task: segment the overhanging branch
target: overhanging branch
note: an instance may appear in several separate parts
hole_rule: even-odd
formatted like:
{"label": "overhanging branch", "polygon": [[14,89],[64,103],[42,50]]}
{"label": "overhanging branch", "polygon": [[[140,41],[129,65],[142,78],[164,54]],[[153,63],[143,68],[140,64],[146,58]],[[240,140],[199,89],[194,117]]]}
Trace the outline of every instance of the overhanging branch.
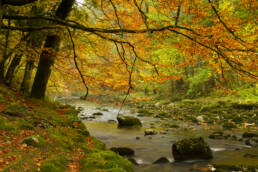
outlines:
{"label": "overhanging branch", "polygon": [[2,5],[8,5],[17,6],[21,6],[32,3],[38,0],[2,0]]}

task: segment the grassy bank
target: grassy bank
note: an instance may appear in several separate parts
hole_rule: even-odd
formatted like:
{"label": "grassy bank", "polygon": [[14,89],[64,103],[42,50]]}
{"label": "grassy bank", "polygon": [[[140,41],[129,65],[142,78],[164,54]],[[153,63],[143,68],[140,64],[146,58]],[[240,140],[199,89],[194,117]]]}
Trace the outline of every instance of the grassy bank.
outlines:
{"label": "grassy bank", "polygon": [[65,171],[70,172],[75,172],[79,171],[86,172],[104,171],[113,172],[130,172],[134,171],[132,165],[129,161],[110,151],[105,149],[105,145],[101,142],[90,135],[87,129],[77,117],[78,111],[70,106],[65,106],[32,99],[26,98],[10,90],[4,86],[0,84],[0,171],[24,171],[61,172]]}

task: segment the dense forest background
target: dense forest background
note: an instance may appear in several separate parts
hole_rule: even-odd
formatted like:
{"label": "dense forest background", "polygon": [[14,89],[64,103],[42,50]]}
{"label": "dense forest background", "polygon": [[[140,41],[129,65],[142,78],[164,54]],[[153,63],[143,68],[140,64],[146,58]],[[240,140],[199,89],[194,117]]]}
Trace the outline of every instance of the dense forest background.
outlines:
{"label": "dense forest background", "polygon": [[68,0],[59,1],[35,0],[20,1],[2,0],[1,9],[1,46],[1,65],[0,78],[10,87],[37,98],[44,98],[46,91],[48,95],[77,95],[86,98],[89,92],[93,95],[125,95],[132,92],[132,98],[145,99],[151,95],[156,98],[168,98],[174,100],[186,98],[195,98],[203,96],[237,94],[243,97],[257,98],[256,88],[257,74],[256,42],[257,42],[256,12],[257,2],[251,0],[223,1],[218,0],[196,1],[190,0],[165,1],[161,0],[153,1],[135,1],[103,0],[99,1],[93,0],[80,1]]}

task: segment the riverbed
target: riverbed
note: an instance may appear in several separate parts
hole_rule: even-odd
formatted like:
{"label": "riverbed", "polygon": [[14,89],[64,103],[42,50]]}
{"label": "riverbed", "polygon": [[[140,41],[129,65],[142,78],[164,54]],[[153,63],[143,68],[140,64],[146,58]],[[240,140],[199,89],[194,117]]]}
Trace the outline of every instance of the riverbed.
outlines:
{"label": "riverbed", "polygon": [[[108,148],[115,147],[129,147],[135,151],[135,156],[132,158],[138,163],[135,167],[136,172],[158,172],[156,171],[169,172],[199,171],[203,171],[212,163],[226,160],[230,160],[234,161],[237,155],[243,154],[250,151],[250,147],[241,142],[232,140],[216,140],[208,139],[208,135],[212,132],[199,125],[193,124],[188,124],[183,122],[177,123],[181,128],[169,129],[164,129],[161,124],[164,122],[175,122],[173,121],[163,121],[159,119],[148,117],[138,117],[144,126],[140,129],[121,129],[117,128],[117,122],[116,118],[119,113],[125,115],[133,116],[137,117],[137,113],[132,112],[128,109],[121,109],[114,107],[94,104],[88,102],[76,101],[72,103],[72,104],[81,110],[79,117],[86,119],[84,122],[92,136],[93,136],[104,142]],[[181,162],[175,162],[173,158],[171,148],[173,143],[184,138],[196,137],[201,136],[205,138],[212,150],[214,156],[213,160],[206,161],[202,160],[196,160]],[[153,128],[158,131],[158,135],[144,136],[144,130],[147,128]],[[166,157],[170,163],[162,164],[152,164],[161,157]],[[104,115],[98,116],[92,116],[92,114],[100,111]],[[255,159],[250,159],[250,164],[253,161],[258,164]]]}

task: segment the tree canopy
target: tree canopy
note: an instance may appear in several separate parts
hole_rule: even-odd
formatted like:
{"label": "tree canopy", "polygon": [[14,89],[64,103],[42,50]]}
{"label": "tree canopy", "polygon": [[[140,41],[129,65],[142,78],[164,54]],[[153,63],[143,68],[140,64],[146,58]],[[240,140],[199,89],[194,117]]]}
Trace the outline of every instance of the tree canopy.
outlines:
{"label": "tree canopy", "polygon": [[[48,75],[52,72],[49,84],[48,77],[42,79],[43,74],[33,82],[32,92],[36,82],[44,81],[37,89],[43,85],[48,83],[49,88],[57,84],[61,87],[67,85],[74,85],[77,81],[82,81],[87,90],[86,97],[90,88],[96,91],[100,88],[110,88],[114,90],[124,90],[128,92],[135,87],[137,78],[149,81],[160,81],[168,79],[180,80],[183,69],[189,70],[197,66],[201,68],[208,68],[212,70],[211,75],[217,78],[219,84],[224,83],[233,78],[255,82],[257,78],[257,36],[256,17],[257,2],[250,0],[223,1],[217,0],[136,0],[129,1],[113,0],[85,0],[84,2],[71,0],[28,0],[22,1],[16,0],[1,0],[1,22],[1,41],[2,78],[10,66],[8,62],[16,54],[20,52],[23,56],[30,57],[39,71],[41,65],[42,70],[46,70],[46,64],[40,62],[42,58],[46,59],[53,58],[49,65]],[[32,42],[42,42],[35,47],[35,43],[28,44],[28,39]],[[44,97],[45,89],[42,89],[40,98]],[[69,7],[73,7],[71,13]],[[55,34],[55,38],[49,37]],[[25,48],[20,45],[26,44]],[[37,74],[34,69],[33,75]],[[53,45],[54,40],[58,41]]]}

